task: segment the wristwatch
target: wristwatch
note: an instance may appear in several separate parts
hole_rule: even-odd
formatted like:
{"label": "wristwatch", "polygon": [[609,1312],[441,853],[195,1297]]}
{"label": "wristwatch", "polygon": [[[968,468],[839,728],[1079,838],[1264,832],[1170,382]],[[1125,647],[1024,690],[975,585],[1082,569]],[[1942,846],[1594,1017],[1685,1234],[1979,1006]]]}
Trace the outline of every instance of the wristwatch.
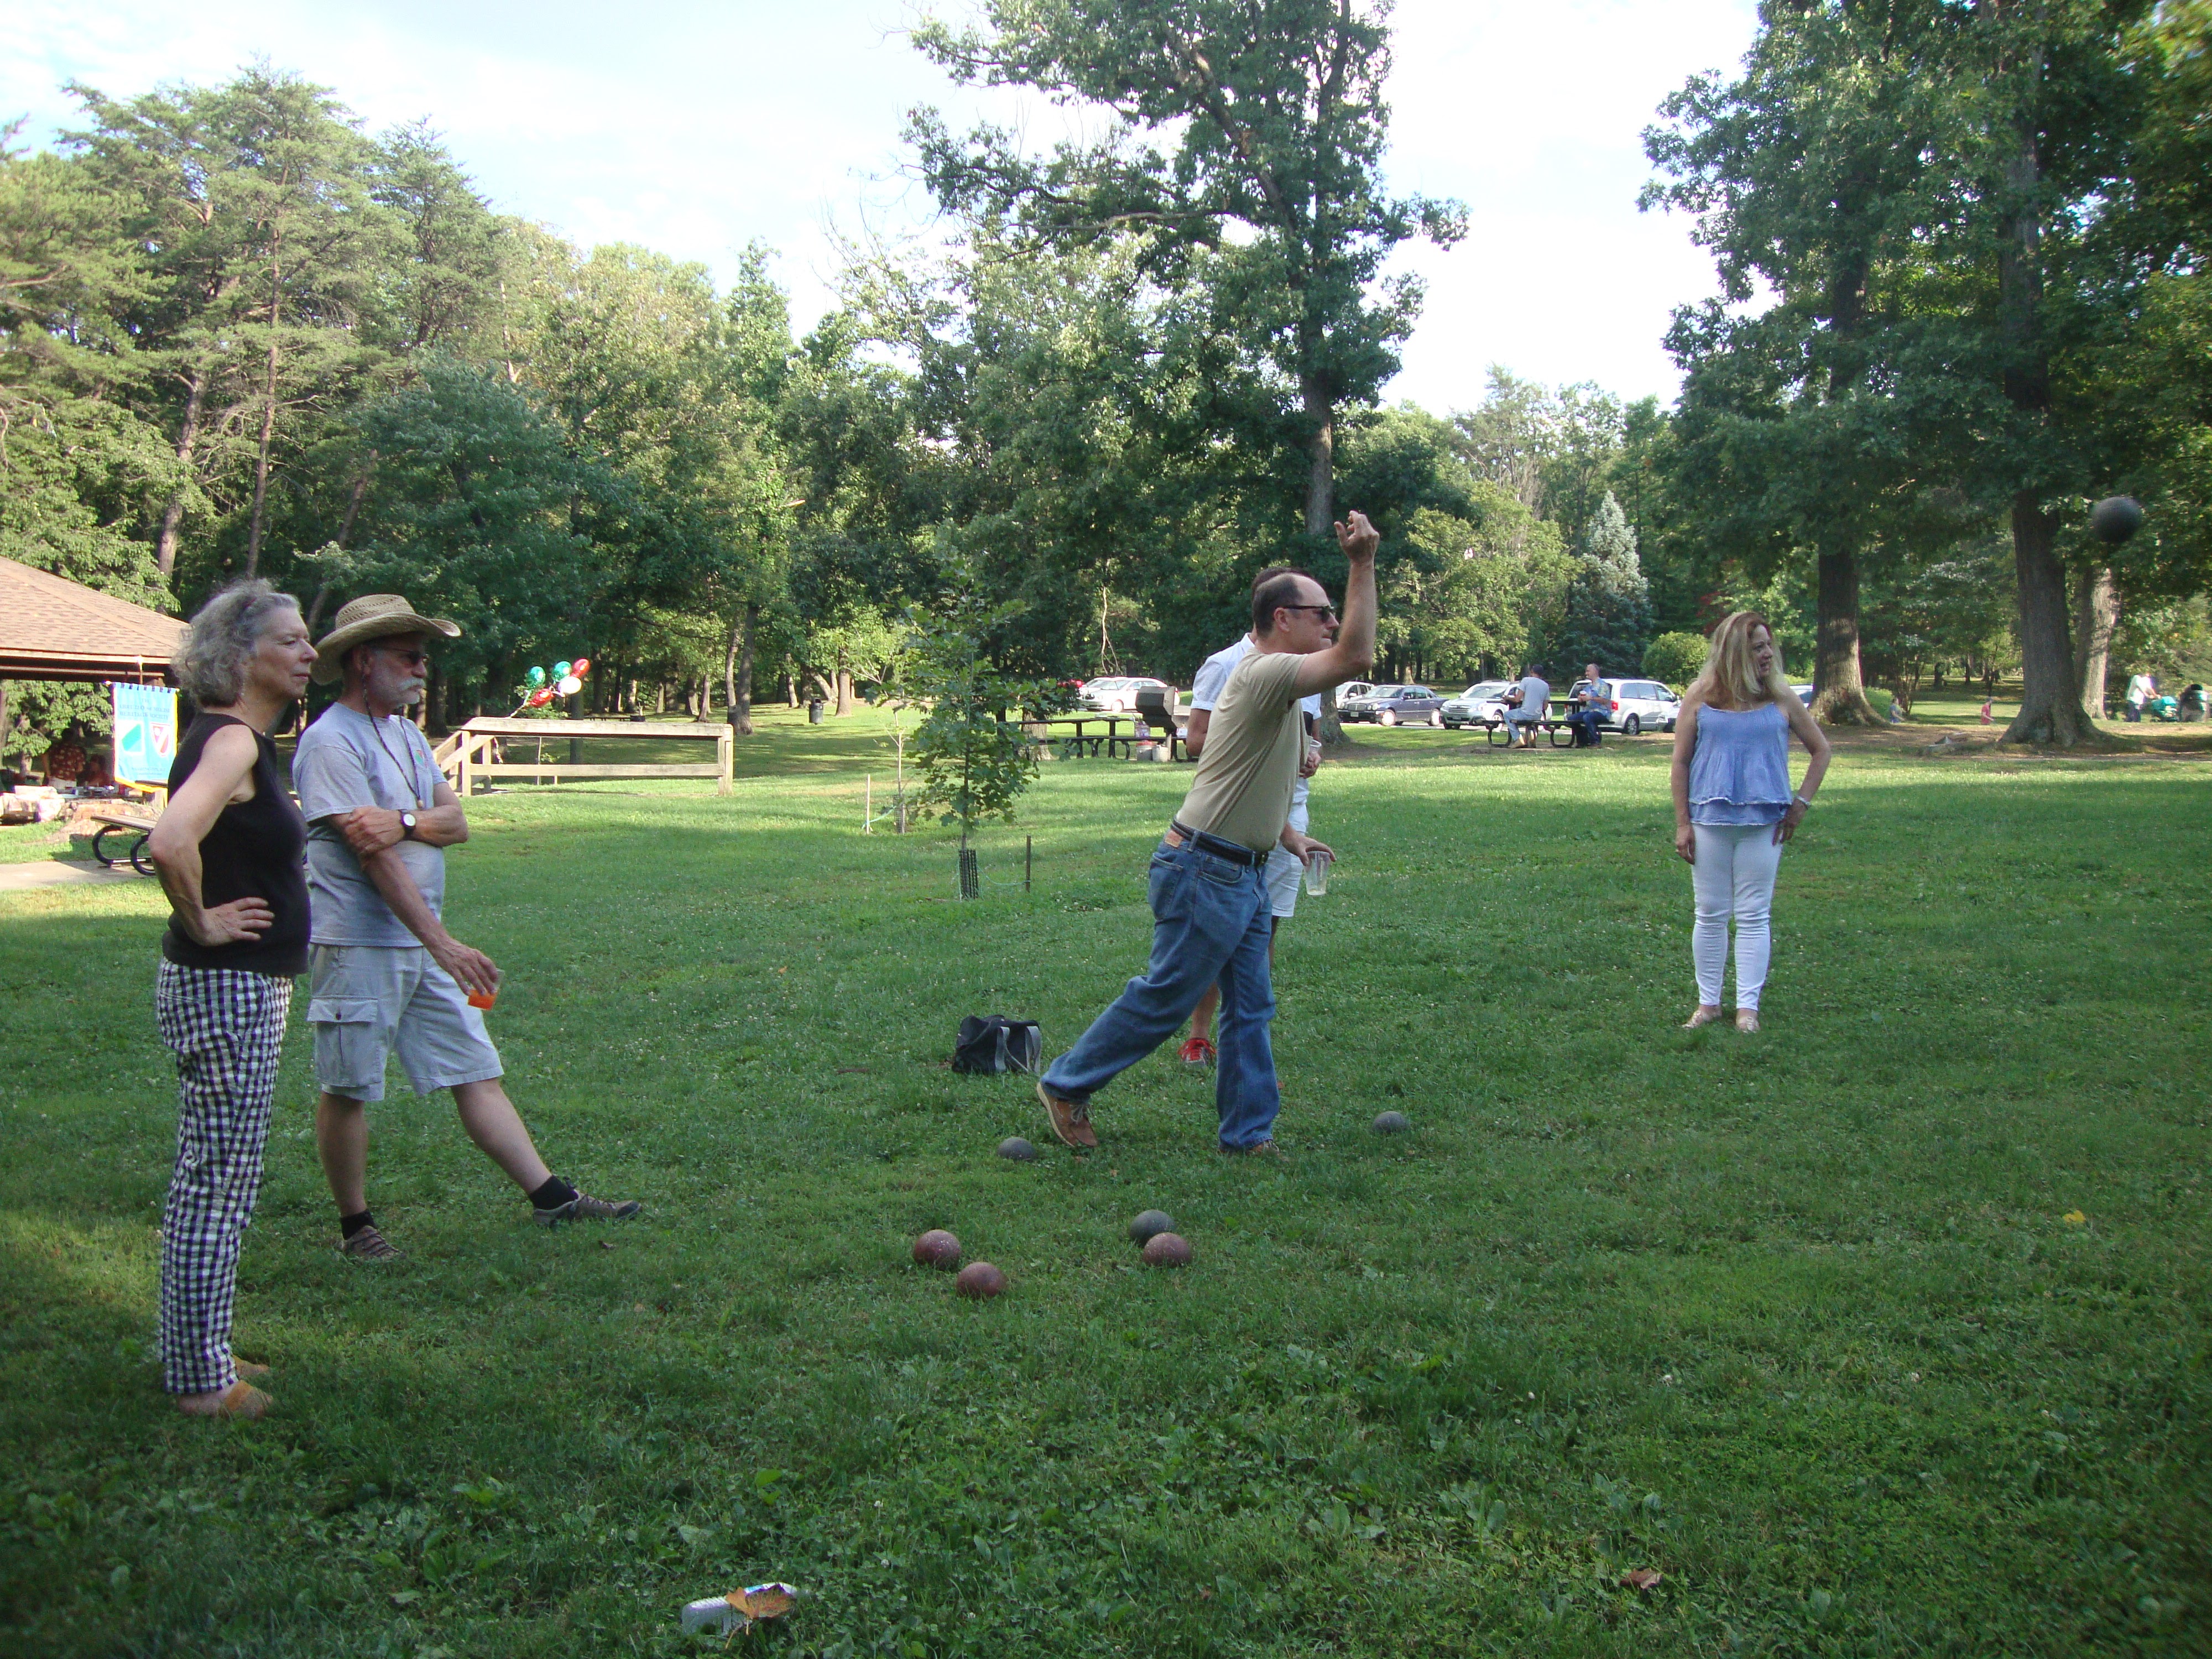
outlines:
{"label": "wristwatch", "polygon": [[414,839],[417,821],[414,813],[402,811],[399,816],[403,829],[403,839],[410,840]]}

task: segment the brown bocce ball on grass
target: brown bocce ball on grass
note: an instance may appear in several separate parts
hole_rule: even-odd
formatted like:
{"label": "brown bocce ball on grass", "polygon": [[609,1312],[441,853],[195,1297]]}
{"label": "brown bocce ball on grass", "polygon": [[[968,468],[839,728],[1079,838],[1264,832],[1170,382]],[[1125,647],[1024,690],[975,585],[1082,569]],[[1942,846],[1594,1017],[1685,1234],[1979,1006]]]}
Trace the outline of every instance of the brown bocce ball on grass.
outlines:
{"label": "brown bocce ball on grass", "polygon": [[949,1270],[957,1262],[962,1254],[962,1246],[957,1237],[945,1230],[931,1230],[920,1236],[915,1242],[912,1254],[916,1265]]}
{"label": "brown bocce ball on grass", "polygon": [[962,1269],[956,1279],[956,1291],[962,1295],[975,1299],[988,1299],[1000,1295],[1007,1287],[1007,1280],[1002,1272],[987,1261],[976,1261]]}
{"label": "brown bocce ball on grass", "polygon": [[1188,1265],[1192,1258],[1191,1246],[1182,1237],[1170,1231],[1161,1231],[1149,1238],[1142,1249],[1142,1260],[1149,1267],[1178,1267]]}

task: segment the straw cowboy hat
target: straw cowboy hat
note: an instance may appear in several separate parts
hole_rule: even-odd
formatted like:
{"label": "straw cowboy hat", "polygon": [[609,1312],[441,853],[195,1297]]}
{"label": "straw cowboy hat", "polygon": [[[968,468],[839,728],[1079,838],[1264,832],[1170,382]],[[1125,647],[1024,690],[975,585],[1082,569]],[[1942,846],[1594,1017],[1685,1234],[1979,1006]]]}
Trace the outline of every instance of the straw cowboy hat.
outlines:
{"label": "straw cowboy hat", "polygon": [[333,630],[314,647],[319,656],[311,671],[312,678],[319,684],[333,684],[343,678],[344,653],[350,647],[380,637],[398,635],[441,635],[448,639],[459,637],[462,629],[450,620],[426,617],[416,613],[407,599],[399,595],[377,594],[359,597],[343,606],[335,616]]}

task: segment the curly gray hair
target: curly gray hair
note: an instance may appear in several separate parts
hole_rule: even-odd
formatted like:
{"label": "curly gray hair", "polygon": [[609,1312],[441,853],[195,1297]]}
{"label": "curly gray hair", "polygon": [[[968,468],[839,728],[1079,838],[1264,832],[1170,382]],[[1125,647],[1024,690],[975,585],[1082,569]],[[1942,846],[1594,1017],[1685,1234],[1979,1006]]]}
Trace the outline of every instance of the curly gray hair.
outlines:
{"label": "curly gray hair", "polygon": [[222,707],[235,702],[243,693],[246,668],[270,617],[286,611],[298,611],[298,601],[264,580],[251,578],[234,582],[212,596],[194,617],[171,665],[179,685],[201,707]]}

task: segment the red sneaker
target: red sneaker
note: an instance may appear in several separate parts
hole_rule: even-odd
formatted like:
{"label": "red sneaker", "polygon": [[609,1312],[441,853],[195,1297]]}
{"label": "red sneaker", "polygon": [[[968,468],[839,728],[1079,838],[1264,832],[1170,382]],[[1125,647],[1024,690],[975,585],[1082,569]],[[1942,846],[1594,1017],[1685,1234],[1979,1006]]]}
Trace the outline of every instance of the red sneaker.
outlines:
{"label": "red sneaker", "polygon": [[1215,1063],[1217,1056],[1214,1044],[1208,1039],[1194,1036],[1185,1040],[1179,1051],[1179,1057],[1182,1063],[1192,1066],[1209,1066]]}

